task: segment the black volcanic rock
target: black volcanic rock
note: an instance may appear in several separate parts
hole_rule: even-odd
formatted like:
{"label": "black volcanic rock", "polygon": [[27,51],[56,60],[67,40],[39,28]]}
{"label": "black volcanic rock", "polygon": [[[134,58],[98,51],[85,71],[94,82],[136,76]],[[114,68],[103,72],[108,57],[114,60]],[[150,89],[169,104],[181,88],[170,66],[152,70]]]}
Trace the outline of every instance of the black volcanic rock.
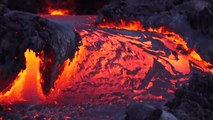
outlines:
{"label": "black volcanic rock", "polygon": [[76,32],[72,31],[67,31],[64,27],[33,14],[22,12],[14,11],[10,11],[2,5],[0,8],[0,84],[0,91],[1,91],[8,87],[13,81],[20,71],[25,69],[26,65],[25,64],[25,59],[24,52],[28,49],[30,49],[37,53],[38,57],[43,50],[44,56],[42,60],[44,67],[39,71],[41,71],[44,82],[42,85],[43,90],[46,95],[49,91],[61,70],[63,69],[63,62],[69,58],[71,59],[74,57],[74,53],[78,50],[78,47],[81,43],[79,36]]}
{"label": "black volcanic rock", "polygon": [[175,116],[170,113],[163,110],[159,109],[147,104],[138,103],[138,104],[129,105],[127,108],[125,120],[178,120]]}
{"label": "black volcanic rock", "polygon": [[128,109],[126,113],[126,120],[147,120],[145,119],[149,120],[147,119],[154,120],[159,120],[160,116],[161,116],[162,112],[161,110],[156,110],[154,107],[147,104],[133,104],[135,105],[131,105],[126,109]]}
{"label": "black volcanic rock", "polygon": [[40,0],[4,0],[7,2],[5,2],[7,5],[9,9],[14,10],[24,11],[33,13],[37,13],[39,9],[38,9]]}
{"label": "black volcanic rock", "polygon": [[92,15],[97,14],[99,9],[100,9],[105,5],[107,4],[109,0],[74,0],[74,6],[76,6],[75,12],[80,15],[85,15],[85,14],[89,15],[88,14]]}
{"label": "black volcanic rock", "polygon": [[102,23],[104,18],[108,21],[118,22],[122,19],[129,21],[134,20],[140,20],[142,24],[146,27],[156,27],[165,26],[184,37],[187,42],[189,47],[194,49],[200,54],[202,58],[209,62],[213,63],[213,40],[212,42],[213,36],[213,4],[212,0],[117,0],[112,2],[101,9],[99,16],[97,19],[97,23]]}
{"label": "black volcanic rock", "polygon": [[9,10],[5,5],[0,3],[0,16],[1,16],[7,12],[9,12]]}
{"label": "black volcanic rock", "polygon": [[175,95],[174,99],[166,103],[164,107],[159,108],[159,109],[153,106],[147,104],[139,103],[130,105],[127,107],[126,116],[125,120],[212,120],[213,116],[213,75],[208,73],[205,73],[201,74],[195,74],[190,78],[189,82],[183,85],[182,87],[175,91]]}
{"label": "black volcanic rock", "polygon": [[166,106],[170,108],[171,112],[178,118],[181,120],[212,120],[213,116],[213,75],[209,74],[200,75],[196,74],[190,80],[188,84],[183,86],[182,88],[177,90],[175,93],[175,98],[171,101],[166,104]]}

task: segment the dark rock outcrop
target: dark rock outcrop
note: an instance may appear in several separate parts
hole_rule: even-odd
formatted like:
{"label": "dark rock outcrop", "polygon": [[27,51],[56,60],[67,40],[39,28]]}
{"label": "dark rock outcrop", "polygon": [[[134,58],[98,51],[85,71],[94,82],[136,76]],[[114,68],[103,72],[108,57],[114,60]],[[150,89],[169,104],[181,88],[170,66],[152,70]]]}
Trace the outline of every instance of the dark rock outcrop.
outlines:
{"label": "dark rock outcrop", "polygon": [[41,69],[42,77],[44,81],[42,85],[43,91],[47,94],[55,81],[61,69],[63,69],[63,62],[69,58],[71,59],[74,57],[74,53],[78,50],[78,47],[81,43],[79,36],[76,32],[72,31],[68,31],[62,26],[33,14],[23,12],[13,11],[8,10],[3,4],[0,7],[0,84],[0,91],[1,91],[8,87],[13,81],[20,71],[25,69],[26,65],[25,64],[25,59],[24,52],[28,49],[30,49],[37,53],[38,57],[42,57],[39,53],[43,52],[43,69]]}
{"label": "dark rock outcrop", "polygon": [[147,104],[137,103],[139,104],[134,104],[129,106],[127,109],[126,116],[125,120],[177,120],[177,118],[173,115],[170,113],[163,110],[159,109]]}
{"label": "dark rock outcrop", "polygon": [[166,104],[166,105],[175,116],[181,120],[212,120],[213,116],[213,75],[209,74],[204,74],[206,75],[194,75],[190,80],[188,84],[183,86],[182,88],[177,90],[175,93],[175,98],[171,101]]}
{"label": "dark rock outcrop", "polygon": [[100,9],[105,5],[107,4],[109,0],[75,0],[74,2],[74,6],[76,6],[75,11],[77,14],[82,15],[88,14],[90,15],[97,14],[99,9]]}
{"label": "dark rock outcrop", "polygon": [[176,90],[174,99],[166,103],[164,107],[157,108],[150,105],[140,103],[131,105],[127,107],[126,116],[125,120],[212,120],[213,116],[213,74],[204,73],[202,74],[197,74],[193,75],[187,84],[183,85],[183,87]]}
{"label": "dark rock outcrop", "polygon": [[[12,10],[24,11],[33,13],[37,13],[39,10],[39,4],[41,0],[5,0],[8,8]],[[42,0],[45,1],[47,0]]]}
{"label": "dark rock outcrop", "polygon": [[101,10],[98,18],[97,19],[97,23],[101,23],[104,19],[110,22],[111,21],[115,22],[115,21],[119,23],[121,19],[129,21],[134,20],[140,20],[142,24],[146,27],[156,27],[165,26],[171,30],[179,34],[184,37],[190,47],[195,49],[200,54],[202,58],[209,62],[213,63],[213,46],[212,48],[213,43],[212,38],[213,40],[213,2],[210,0],[116,0],[107,5]]}

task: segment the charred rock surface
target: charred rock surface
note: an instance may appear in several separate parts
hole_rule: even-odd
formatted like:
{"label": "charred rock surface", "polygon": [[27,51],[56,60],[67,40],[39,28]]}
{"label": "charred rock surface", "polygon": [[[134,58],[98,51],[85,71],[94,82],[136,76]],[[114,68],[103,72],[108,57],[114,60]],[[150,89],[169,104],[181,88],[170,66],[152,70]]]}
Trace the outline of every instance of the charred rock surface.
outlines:
{"label": "charred rock surface", "polygon": [[24,52],[28,49],[30,49],[37,53],[37,57],[41,57],[43,65],[41,70],[42,76],[44,82],[42,85],[43,90],[46,95],[49,91],[57,77],[63,67],[63,62],[68,58],[72,59],[74,56],[74,54],[81,42],[79,36],[76,32],[72,31],[67,31],[61,26],[53,22],[51,22],[45,19],[35,15],[27,13],[15,11],[11,11],[6,8],[3,4],[0,8],[0,84],[0,91],[1,91],[8,87],[14,80],[20,71],[25,69],[26,65],[25,64],[25,59]]}
{"label": "charred rock surface", "polygon": [[5,0],[5,4],[7,4],[8,8],[12,9],[13,10],[25,11],[27,12],[36,13],[40,10],[38,8],[39,4],[38,3],[42,0],[17,0],[19,1],[15,0]]}
{"label": "charred rock surface", "polygon": [[137,103],[139,104],[134,104],[127,107],[126,115],[125,120],[178,120],[175,116],[168,112],[157,108],[147,104]]}
{"label": "charred rock surface", "polygon": [[100,14],[97,20],[97,23],[102,23],[104,18],[108,21],[111,21],[119,23],[121,19],[129,21],[134,20],[140,20],[142,24],[146,27],[156,27],[165,26],[174,31],[178,33],[184,37],[190,47],[194,49],[201,54],[202,58],[212,63],[213,59],[212,55],[213,51],[212,47],[213,43],[212,38],[213,40],[213,23],[211,22],[213,19],[213,2],[210,0],[116,0],[118,1],[113,1],[109,4],[104,7],[100,12]]}
{"label": "charred rock surface", "polygon": [[131,105],[128,106],[126,112],[126,120],[178,120],[211,120],[213,117],[213,103],[212,99],[213,91],[213,76],[210,74],[203,73],[205,74],[199,74],[201,75],[196,74],[192,76],[188,83],[183,86],[183,87],[178,89],[175,93],[175,97],[173,100],[166,103],[166,107],[162,107],[158,108],[151,105],[139,103]]}
{"label": "charred rock surface", "polygon": [[79,14],[97,14],[99,9],[100,9],[105,5],[107,4],[109,0],[89,0],[91,1],[85,0],[75,0],[74,2],[75,6],[77,6],[75,11]]}
{"label": "charred rock surface", "polygon": [[174,115],[181,120],[211,120],[213,117],[213,76],[208,74],[206,75],[194,75],[189,82],[188,85],[184,85],[181,89],[178,89],[175,93],[175,98],[171,101],[166,104]]}

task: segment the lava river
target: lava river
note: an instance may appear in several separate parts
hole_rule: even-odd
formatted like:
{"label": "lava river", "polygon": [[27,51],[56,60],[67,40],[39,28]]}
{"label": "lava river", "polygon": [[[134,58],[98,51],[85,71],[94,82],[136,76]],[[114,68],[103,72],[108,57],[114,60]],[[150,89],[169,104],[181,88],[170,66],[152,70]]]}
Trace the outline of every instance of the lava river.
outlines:
{"label": "lava river", "polygon": [[144,29],[140,23],[136,21],[129,23],[122,22],[120,25],[109,23],[96,26],[94,24],[96,17],[94,16],[42,16],[48,19],[63,25],[69,30],[73,28],[80,33],[83,43],[72,62],[66,60],[64,70],[55,83],[55,86],[46,98],[45,102],[66,103],[72,104],[77,103],[105,104],[124,103],[129,103],[133,101],[137,101],[141,102],[146,101],[164,101],[173,97],[174,90],[181,86],[194,73],[209,72],[213,73],[212,64],[209,63],[201,59],[200,55],[195,51],[187,46],[187,43],[178,34],[169,31],[162,27],[158,29]]}
{"label": "lava river", "polygon": [[122,22],[121,25],[109,24],[110,23],[99,25],[97,28],[94,24],[96,17],[92,16],[70,17],[60,16],[62,17],[44,16],[47,18],[54,21],[68,25],[71,24],[75,24],[74,28],[79,32],[82,38],[83,45],[74,59],[71,65],[72,67],[72,71],[69,78],[63,81],[57,81],[55,86],[57,86],[49,97],[53,96],[60,91],[62,91],[57,99],[61,102],[66,103],[79,103],[83,102],[96,104],[103,103],[113,104],[114,103],[128,103],[132,101],[163,101],[172,98],[175,89],[183,84],[193,73],[208,72],[213,73],[212,64],[203,61],[197,52],[187,47],[187,43],[179,35],[169,31],[162,27],[158,29],[143,29],[143,26],[138,22],[126,23]]}

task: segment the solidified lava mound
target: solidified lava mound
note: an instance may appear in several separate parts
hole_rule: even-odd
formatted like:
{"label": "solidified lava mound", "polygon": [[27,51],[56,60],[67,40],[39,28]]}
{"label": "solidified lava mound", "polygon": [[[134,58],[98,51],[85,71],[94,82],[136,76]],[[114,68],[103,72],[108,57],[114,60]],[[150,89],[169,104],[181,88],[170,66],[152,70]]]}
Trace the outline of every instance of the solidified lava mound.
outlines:
{"label": "solidified lava mound", "polygon": [[42,69],[40,68],[41,73],[43,82],[42,83],[42,88],[44,93],[47,94],[53,85],[55,80],[56,80],[57,76],[63,68],[63,62],[69,58],[72,59],[74,56],[74,54],[81,42],[77,33],[72,31],[68,31],[62,26],[35,15],[28,13],[8,10],[4,5],[0,5],[0,84],[0,92],[8,88],[17,76],[20,71],[26,69],[26,59],[24,53],[28,48],[34,51],[38,57],[40,57],[42,61]]}
{"label": "solidified lava mound", "polygon": [[196,74],[197,75],[192,76],[188,84],[184,85],[181,89],[178,89],[175,93],[175,98],[171,101],[166,104],[174,115],[181,120],[212,120],[213,116],[213,75],[209,74],[200,75]]}
{"label": "solidified lava mound", "polygon": [[105,6],[100,12],[99,18],[97,19],[97,23],[111,22],[115,22],[115,20],[118,24],[122,20],[129,21],[134,20],[138,20],[143,23],[144,27],[156,27],[165,26],[175,32],[183,36],[189,46],[190,47],[195,49],[200,54],[202,58],[209,62],[213,63],[213,46],[212,48],[213,40],[212,42],[213,36],[213,2],[210,0],[116,0]]}

